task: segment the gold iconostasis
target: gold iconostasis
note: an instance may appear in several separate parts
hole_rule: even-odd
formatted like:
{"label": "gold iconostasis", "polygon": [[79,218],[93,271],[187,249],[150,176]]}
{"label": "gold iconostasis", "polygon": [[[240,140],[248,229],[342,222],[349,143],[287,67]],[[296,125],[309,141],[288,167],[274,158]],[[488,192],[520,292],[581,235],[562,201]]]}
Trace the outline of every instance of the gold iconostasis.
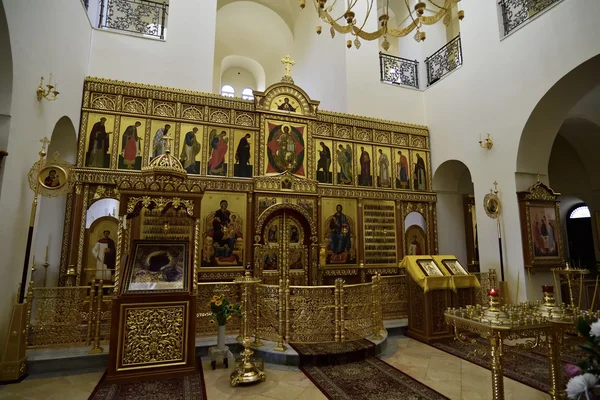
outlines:
{"label": "gold iconostasis", "polygon": [[[275,283],[284,271],[293,284],[308,285],[330,283],[339,276],[350,282],[365,282],[375,273],[394,274],[405,254],[437,254],[435,195],[432,191],[428,128],[424,127],[318,110],[319,102],[311,99],[300,87],[287,83],[274,84],[250,101],[208,94],[93,78],[85,80],[77,163],[75,168],[76,186],[68,196],[61,262],[62,285],[68,268],[75,265],[78,285],[102,278],[109,281],[113,273],[118,218],[119,182],[142,173],[152,160],[168,151],[180,161],[194,190],[201,193],[199,281],[232,280],[248,266],[266,282]],[[123,239],[125,253],[134,240],[189,240],[192,246],[194,223],[183,211],[168,210],[164,212],[144,209],[139,216],[126,222],[133,224],[129,236]],[[177,193],[178,187],[165,187],[165,195]]]}

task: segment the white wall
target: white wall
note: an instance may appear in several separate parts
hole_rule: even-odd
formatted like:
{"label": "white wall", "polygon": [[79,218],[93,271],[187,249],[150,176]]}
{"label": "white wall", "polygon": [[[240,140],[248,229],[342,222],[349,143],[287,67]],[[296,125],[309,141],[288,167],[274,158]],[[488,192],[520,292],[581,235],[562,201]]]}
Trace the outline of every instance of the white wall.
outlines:
{"label": "white wall", "polygon": [[[515,177],[520,138],[528,119],[536,105],[548,90],[567,73],[600,51],[600,42],[596,39],[600,33],[597,17],[600,13],[600,2],[593,0],[580,0],[574,8],[572,2],[563,2],[503,40],[499,38],[497,2],[463,0],[466,17],[461,23],[464,61],[463,67],[425,91],[426,122],[431,131],[432,165],[434,171],[447,159],[458,159],[465,163],[472,172],[476,198],[481,266],[483,271],[499,265],[495,222],[486,217],[480,202],[496,180],[499,184],[500,196],[503,201],[502,223],[505,247],[505,265],[509,286],[516,290],[517,275],[520,279],[520,300],[526,296],[518,208],[515,192],[535,182],[535,167],[545,176],[550,150],[558,129],[539,130],[540,137],[532,143],[529,154],[523,154],[523,159],[535,157],[538,152],[545,158],[546,167],[540,162],[532,168],[521,168],[518,187]],[[478,140],[480,133],[492,132],[494,145],[491,151],[479,148]],[[552,119],[555,115],[550,113],[545,118]]]}
{"label": "white wall", "polygon": [[[361,40],[361,47],[357,50],[354,46],[346,51],[346,67],[347,113],[418,124],[424,124],[423,93],[419,91],[385,84],[380,82],[379,65],[379,41],[369,41]],[[378,29],[378,20],[377,13],[372,12],[363,28],[368,31],[374,31]],[[364,16],[359,14],[361,10],[357,10],[356,18],[359,23],[364,20]],[[345,39],[351,38],[354,42],[354,37],[349,36]]]}
{"label": "white wall", "polygon": [[[293,37],[289,27],[279,15],[268,7],[249,1],[238,1],[219,8],[216,18],[216,28],[214,62],[211,58],[212,67],[216,76],[220,76],[222,60],[228,56],[235,55],[246,57],[258,62],[264,70],[266,78],[266,86],[279,82],[284,74],[284,67],[280,60],[290,53],[293,47]],[[213,84],[213,90],[219,85]]]}
{"label": "white wall", "polygon": [[331,38],[327,24],[321,23],[323,30],[320,36],[316,34],[317,14],[312,4],[308,3],[305,9],[300,12],[294,24],[294,44],[291,56],[297,62],[292,71],[292,75],[296,84],[305,90],[311,98],[321,102],[319,106],[320,110],[327,110],[339,112],[347,112],[347,99],[345,49],[344,39],[341,34]]}
{"label": "white wall", "polygon": [[[2,226],[0,233],[0,271],[2,275],[0,282],[0,292],[3,296],[0,305],[0,340],[5,340],[9,315],[16,293],[17,286],[20,281],[24,258],[30,209],[33,197],[27,181],[27,172],[38,159],[38,153],[41,147],[39,140],[45,136],[49,138],[57,121],[63,116],[68,116],[75,125],[79,125],[83,81],[87,73],[91,27],[83,6],[80,1],[62,0],[43,2],[33,0],[5,1],[3,3],[8,23],[12,51],[14,76],[10,128],[7,150],[10,154],[3,163],[3,189],[0,195],[0,219]],[[38,102],[34,94],[41,76],[47,77],[51,72],[58,82],[59,99],[51,103],[45,100]]]}
{"label": "white wall", "polygon": [[216,0],[177,0],[169,8],[168,36],[166,41],[148,39],[100,30],[94,30],[89,71],[89,75],[106,78],[206,92],[211,92],[213,88],[213,63],[215,47]]}

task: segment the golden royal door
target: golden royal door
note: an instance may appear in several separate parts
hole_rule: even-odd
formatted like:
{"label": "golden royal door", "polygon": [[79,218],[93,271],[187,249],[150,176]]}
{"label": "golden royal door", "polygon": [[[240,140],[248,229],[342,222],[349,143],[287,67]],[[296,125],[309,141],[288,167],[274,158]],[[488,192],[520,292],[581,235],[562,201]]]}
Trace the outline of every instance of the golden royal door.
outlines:
{"label": "golden royal door", "polygon": [[290,281],[290,285],[308,285],[308,235],[303,226],[296,217],[284,212],[274,216],[266,222],[263,233],[261,253],[262,275],[264,284],[279,284],[279,279],[288,277]]}

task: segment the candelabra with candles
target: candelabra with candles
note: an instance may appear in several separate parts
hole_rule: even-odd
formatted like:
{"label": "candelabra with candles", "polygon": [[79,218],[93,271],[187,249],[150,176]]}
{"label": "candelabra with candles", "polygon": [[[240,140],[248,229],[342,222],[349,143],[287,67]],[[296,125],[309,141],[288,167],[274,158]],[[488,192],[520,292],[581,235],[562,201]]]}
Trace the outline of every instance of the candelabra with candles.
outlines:
{"label": "candelabra with candles", "polygon": [[[577,306],[577,308],[581,307],[581,300],[583,289],[583,276],[589,273],[588,269],[575,268],[571,268],[567,261],[564,268],[553,268],[552,271],[555,282],[555,285],[559,291],[561,286],[557,285],[560,283],[561,276],[564,276],[568,286],[570,305],[574,309],[576,306],[574,301],[573,290],[573,284],[576,279],[579,278],[579,300]],[[558,282],[557,279],[557,274],[558,276]]]}
{"label": "candelabra with candles", "polygon": [[230,384],[234,387],[241,383],[264,382],[266,378],[266,374],[255,365],[251,357],[254,353],[250,348],[251,344],[251,340],[248,327],[248,308],[249,310],[248,298],[249,286],[259,283],[261,279],[257,279],[250,276],[250,272],[246,271],[244,276],[236,279],[235,282],[242,285],[242,298],[243,310],[242,312],[243,342],[244,349],[241,353],[242,358],[236,369],[231,375]]}
{"label": "candelabra with candles", "polygon": [[49,101],[53,101],[56,100],[59,93],[56,89],[57,89],[57,81],[54,86],[51,83],[52,77],[51,73],[45,90],[43,86],[44,79],[43,75],[40,79],[40,83],[36,91],[37,100],[40,101],[44,98]]}
{"label": "candelabra with candles", "polygon": [[536,339],[528,346],[519,346],[528,349],[536,349],[542,345],[547,346],[547,353],[549,357],[549,371],[551,387],[549,392],[553,400],[563,398],[564,391],[561,358],[561,348],[564,340],[565,332],[576,333],[575,323],[580,319],[591,321],[598,319],[599,313],[592,310],[584,311],[572,305],[556,304],[554,294],[554,286],[542,286],[543,300],[523,302],[513,305],[500,306],[499,291],[495,288],[488,290],[488,306],[475,305],[457,309],[453,308],[448,309],[444,315],[446,322],[453,327],[455,334],[455,339],[464,343],[479,345],[475,339],[468,339],[462,331],[476,333],[489,340],[489,348],[485,352],[490,354],[491,364],[493,394],[492,399],[497,400],[504,399],[502,347],[504,339],[527,338]]}
{"label": "candelabra with candles", "polygon": [[481,147],[485,149],[490,150],[491,150],[493,146],[493,142],[491,138],[491,135],[488,133],[486,138],[484,140],[482,137],[479,141],[480,148]]}

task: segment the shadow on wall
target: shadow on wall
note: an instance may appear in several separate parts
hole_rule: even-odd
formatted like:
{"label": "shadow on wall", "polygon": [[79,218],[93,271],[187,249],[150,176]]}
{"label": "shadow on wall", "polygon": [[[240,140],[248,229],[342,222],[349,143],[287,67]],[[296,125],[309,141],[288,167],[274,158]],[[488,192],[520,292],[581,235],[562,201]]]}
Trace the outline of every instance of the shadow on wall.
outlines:
{"label": "shadow on wall", "polygon": [[[0,71],[3,71],[0,75],[0,151],[7,150],[10,125],[10,113],[12,98],[13,75],[12,60],[12,54],[7,22],[3,4],[0,0]],[[1,192],[4,169],[1,168],[4,164],[4,160],[0,166],[0,194]]]}

